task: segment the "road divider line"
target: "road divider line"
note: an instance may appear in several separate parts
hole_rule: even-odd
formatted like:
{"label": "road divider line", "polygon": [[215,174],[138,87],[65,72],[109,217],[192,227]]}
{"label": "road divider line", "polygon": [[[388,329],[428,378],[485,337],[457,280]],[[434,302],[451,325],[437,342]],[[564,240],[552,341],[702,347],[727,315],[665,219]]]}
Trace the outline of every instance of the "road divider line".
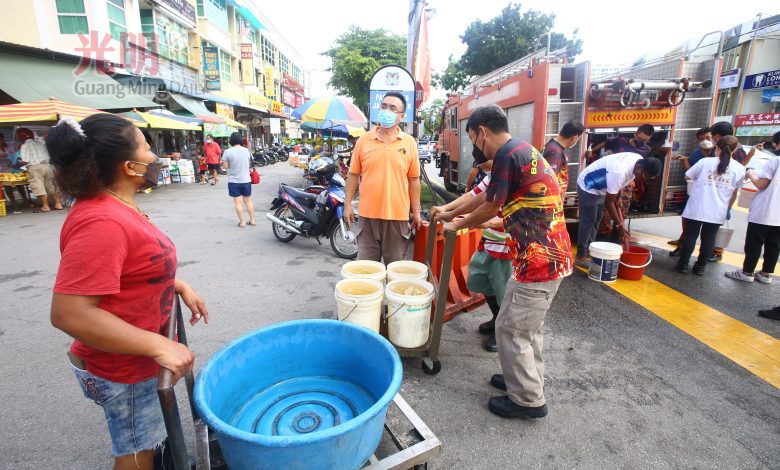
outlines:
{"label": "road divider line", "polygon": [[640,281],[619,280],[607,286],[653,313],[775,387],[780,389],[780,340],[735,319],[711,307],[685,295],[645,275]]}

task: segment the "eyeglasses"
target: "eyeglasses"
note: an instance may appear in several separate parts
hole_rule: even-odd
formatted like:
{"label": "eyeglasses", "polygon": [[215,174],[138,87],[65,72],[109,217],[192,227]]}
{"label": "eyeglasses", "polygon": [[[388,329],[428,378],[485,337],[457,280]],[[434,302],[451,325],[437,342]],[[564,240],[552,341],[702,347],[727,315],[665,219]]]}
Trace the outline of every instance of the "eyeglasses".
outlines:
{"label": "eyeglasses", "polygon": [[388,110],[394,113],[398,114],[404,112],[404,110],[399,110],[399,108],[394,105],[383,103],[381,103],[380,108],[382,110]]}

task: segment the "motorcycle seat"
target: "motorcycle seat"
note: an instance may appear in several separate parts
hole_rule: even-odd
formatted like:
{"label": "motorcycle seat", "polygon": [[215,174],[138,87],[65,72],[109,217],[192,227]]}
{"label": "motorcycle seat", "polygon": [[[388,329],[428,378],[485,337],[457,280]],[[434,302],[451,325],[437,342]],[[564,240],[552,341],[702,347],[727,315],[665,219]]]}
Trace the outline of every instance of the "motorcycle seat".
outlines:
{"label": "motorcycle seat", "polygon": [[297,199],[311,200],[312,201],[316,200],[317,196],[316,194],[312,194],[293,187],[282,183],[282,185],[285,191],[293,197]]}

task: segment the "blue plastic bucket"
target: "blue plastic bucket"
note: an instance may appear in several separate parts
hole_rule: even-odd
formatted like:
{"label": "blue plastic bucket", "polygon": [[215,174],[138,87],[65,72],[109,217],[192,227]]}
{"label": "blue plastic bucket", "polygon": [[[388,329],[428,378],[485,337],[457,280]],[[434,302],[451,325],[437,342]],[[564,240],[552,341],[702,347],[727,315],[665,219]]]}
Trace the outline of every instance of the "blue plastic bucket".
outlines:
{"label": "blue plastic bucket", "polygon": [[589,278],[598,282],[609,283],[616,281],[619,269],[621,256],[623,251],[621,246],[616,244],[604,242],[592,242],[588,248],[591,258],[591,262],[589,268]]}
{"label": "blue plastic bucket", "polygon": [[388,406],[399,389],[402,378],[402,365],[396,349],[379,334],[357,325],[331,320],[304,320],[278,324],[244,335],[224,347],[211,358],[198,376],[194,389],[195,405],[202,419],[216,432],[226,463],[231,470],[263,469],[338,469],[353,470],[361,467],[374,452],[380,441]]}

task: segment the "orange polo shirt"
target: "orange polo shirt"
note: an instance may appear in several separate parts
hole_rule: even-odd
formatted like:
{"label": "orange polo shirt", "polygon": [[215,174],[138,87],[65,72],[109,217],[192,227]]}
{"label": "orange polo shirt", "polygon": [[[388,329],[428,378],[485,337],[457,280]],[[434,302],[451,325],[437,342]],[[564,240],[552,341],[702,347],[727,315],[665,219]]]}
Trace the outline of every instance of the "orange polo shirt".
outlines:
{"label": "orange polo shirt", "polygon": [[386,143],[379,139],[375,129],[360,137],[355,146],[351,160],[350,173],[361,176],[359,205],[358,210],[359,216],[375,219],[390,220],[408,220],[410,209],[409,177],[420,177],[420,166],[416,142],[413,137],[401,131],[393,141]]}

